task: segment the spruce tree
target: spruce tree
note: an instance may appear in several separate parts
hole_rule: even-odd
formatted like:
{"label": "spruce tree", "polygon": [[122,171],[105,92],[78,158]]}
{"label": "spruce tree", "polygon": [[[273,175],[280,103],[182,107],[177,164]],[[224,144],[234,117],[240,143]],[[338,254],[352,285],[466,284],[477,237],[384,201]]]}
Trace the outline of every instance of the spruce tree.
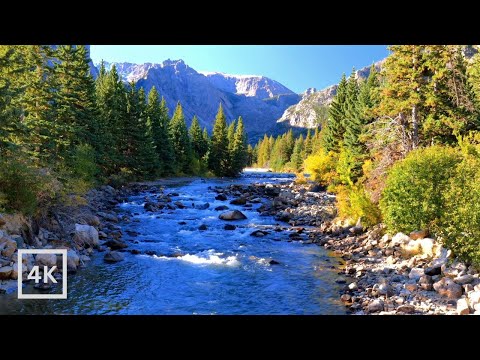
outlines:
{"label": "spruce tree", "polygon": [[303,167],[304,153],[304,142],[303,135],[300,135],[295,141],[294,149],[293,150],[290,161],[293,168],[295,172],[297,172],[301,171]]}
{"label": "spruce tree", "polygon": [[243,169],[247,164],[247,155],[248,157],[247,148],[246,136],[242,117],[240,117],[236,123],[236,127],[233,142],[231,153],[231,161],[230,176],[237,176],[241,173]]}
{"label": "spruce tree", "polygon": [[329,108],[329,117],[323,139],[326,152],[335,151],[339,151],[340,142],[343,140],[344,131],[345,105],[347,90],[347,81],[344,73],[337,88],[336,94]]}
{"label": "spruce tree", "polygon": [[228,141],[227,126],[226,119],[224,114],[222,105],[220,104],[216,117],[213,128],[213,133],[212,133],[210,150],[209,159],[209,169],[217,176],[225,176],[227,168],[228,160],[226,157],[228,156]]}
{"label": "spruce tree", "polygon": [[191,125],[189,129],[189,134],[193,152],[196,158],[201,160],[206,153],[206,146],[205,146],[203,133],[198,121],[196,115],[194,115]]}
{"label": "spruce tree", "polygon": [[162,175],[173,175],[175,172],[175,165],[176,157],[170,135],[170,123],[169,110],[166,103],[166,100],[162,97],[160,104],[160,121],[161,137],[162,141],[159,148],[159,143],[156,143],[156,150],[159,157],[162,161]]}
{"label": "spruce tree", "polygon": [[188,135],[188,131],[180,102],[178,102],[174,114],[170,123],[169,130],[170,137],[176,160],[177,170],[187,174],[191,172],[192,153],[191,148],[190,140]]}

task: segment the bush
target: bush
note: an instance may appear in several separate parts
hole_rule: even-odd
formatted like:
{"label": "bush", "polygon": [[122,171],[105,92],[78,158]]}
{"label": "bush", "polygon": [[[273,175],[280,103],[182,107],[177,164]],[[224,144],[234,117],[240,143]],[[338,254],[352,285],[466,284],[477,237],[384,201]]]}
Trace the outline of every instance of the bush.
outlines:
{"label": "bush", "polygon": [[330,185],[336,182],[338,175],[335,170],[337,162],[337,154],[331,152],[328,154],[322,154],[310,155],[305,161],[305,173],[310,174],[310,178],[315,181],[319,182],[321,185],[326,186]]}
{"label": "bush", "polygon": [[378,224],[381,220],[380,210],[370,199],[368,195],[362,187],[358,185],[350,186],[337,186],[335,190],[337,194],[336,198],[337,202],[338,215],[343,220],[347,220],[351,224],[355,224],[360,218],[363,225],[369,227]]}
{"label": "bush", "polygon": [[36,168],[19,154],[15,154],[0,159],[0,168],[2,169],[0,173],[0,206],[7,211],[17,211],[27,215],[32,215],[40,208],[51,203],[61,188],[60,183],[52,176],[48,170]]}
{"label": "bush", "polygon": [[296,173],[296,177],[294,181],[297,185],[307,184],[307,179],[305,177],[303,173],[299,172],[300,173]]}
{"label": "bush", "polygon": [[445,203],[445,209],[444,214],[438,226],[437,233],[441,238],[446,246],[452,250],[455,255],[466,261],[474,264],[480,267],[480,203],[478,200],[480,197],[480,158],[479,153],[480,147],[477,146],[477,151],[471,151],[475,149],[469,148],[464,154],[463,161],[456,167],[454,177],[450,180],[449,189],[444,193]]}
{"label": "bush", "polygon": [[421,229],[427,229],[434,233],[434,229],[444,214],[445,206],[443,193],[448,189],[450,178],[454,175],[456,166],[461,160],[461,154],[457,149],[439,146],[431,146],[431,147],[410,152],[406,158],[394,164],[389,172],[380,202],[380,207],[384,221],[389,231],[394,232],[409,232]]}

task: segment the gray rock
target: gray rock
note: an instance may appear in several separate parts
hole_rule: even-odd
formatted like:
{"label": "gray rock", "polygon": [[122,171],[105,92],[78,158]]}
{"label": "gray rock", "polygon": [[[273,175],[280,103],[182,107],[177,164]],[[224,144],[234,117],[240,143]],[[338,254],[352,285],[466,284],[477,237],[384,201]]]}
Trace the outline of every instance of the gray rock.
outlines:
{"label": "gray rock", "polygon": [[457,284],[463,285],[471,283],[474,279],[475,278],[471,275],[467,274],[467,275],[460,276],[453,279]]}
{"label": "gray rock", "polygon": [[67,270],[70,271],[76,271],[80,263],[80,258],[79,256],[74,250],[70,249],[67,252]]}
{"label": "gray rock", "polygon": [[203,231],[207,230],[208,229],[207,225],[203,224],[199,226],[198,229],[198,230]]}
{"label": "gray rock", "polygon": [[13,257],[12,256],[17,249],[17,245],[16,241],[15,241],[10,238],[5,238],[5,236],[1,242],[3,249],[1,252],[1,255],[7,258]]}
{"label": "gray rock", "polygon": [[257,237],[262,237],[267,235],[268,233],[268,232],[260,230],[256,230],[250,234],[250,236]]}
{"label": "gray rock", "polygon": [[235,205],[245,205],[247,201],[244,197],[240,197],[235,199],[231,201],[230,200],[230,204]]}
{"label": "gray rock", "polygon": [[469,305],[467,299],[463,298],[460,298],[457,302],[457,314],[460,315],[468,315],[470,312]]}
{"label": "gray rock", "polygon": [[76,243],[81,246],[87,246],[94,247],[99,245],[99,235],[97,230],[93,226],[87,225],[75,224],[75,233],[73,238]]}
{"label": "gray rock", "polygon": [[424,269],[422,268],[414,268],[410,271],[409,275],[409,279],[419,280],[424,274]]}
{"label": "gray rock", "polygon": [[438,292],[441,296],[449,297],[447,298],[453,299],[457,299],[461,297],[462,293],[462,287],[454,282],[453,280],[447,277],[443,277],[439,282],[434,283],[433,287],[437,293]]}
{"label": "gray rock", "polygon": [[368,304],[368,308],[367,308],[369,313],[379,312],[384,310],[384,302],[380,299],[376,299]]}
{"label": "gray rock", "polygon": [[229,208],[228,206],[224,205],[220,206],[219,206],[214,209],[217,211],[221,211],[228,210]]}
{"label": "gray rock", "polygon": [[87,214],[83,216],[83,219],[87,224],[88,225],[92,226],[97,227],[100,225],[100,219],[96,216],[91,214]]}
{"label": "gray rock", "polygon": [[439,265],[435,266],[427,267],[424,272],[425,274],[426,275],[433,276],[442,274],[441,273],[441,267],[442,266]]}
{"label": "gray rock", "polygon": [[112,251],[105,254],[104,259],[104,261],[110,263],[115,263],[124,260],[124,255],[121,253],[116,251]]}
{"label": "gray rock", "polygon": [[210,204],[207,202],[208,203],[199,204],[195,205],[195,209],[201,210],[205,210],[209,208]]}
{"label": "gray rock", "polygon": [[219,219],[224,220],[230,221],[235,220],[240,220],[247,219],[247,217],[241,212],[237,210],[232,210],[234,211],[228,211],[223,213],[219,215]]}
{"label": "gray rock", "polygon": [[118,240],[114,239],[110,239],[104,244],[114,250],[122,249],[128,247],[128,246],[125,242]]}
{"label": "gray rock", "polygon": [[396,309],[397,313],[408,314],[413,314],[415,311],[415,306],[409,304],[405,304],[400,306]]}
{"label": "gray rock", "polygon": [[216,196],[215,199],[221,201],[225,201],[227,200],[227,196],[224,194],[220,194]]}
{"label": "gray rock", "polygon": [[[57,265],[57,256],[54,254],[37,254],[35,260],[35,264],[41,266],[45,266],[52,267]],[[67,257],[67,261],[68,263],[68,259]]]}
{"label": "gray rock", "polygon": [[358,286],[356,282],[352,282],[354,283],[350,283],[348,286],[348,289],[352,291],[354,291],[358,289]]}
{"label": "gray rock", "polygon": [[5,280],[9,279],[11,275],[13,270],[12,266],[4,266],[0,268],[0,280]]}
{"label": "gray rock", "polygon": [[429,291],[433,290],[433,281],[432,277],[428,275],[425,275],[421,277],[420,278],[418,282],[418,283],[423,290]]}
{"label": "gray rock", "polygon": [[107,220],[108,221],[116,223],[118,222],[118,220],[117,216],[109,213],[103,212],[98,212],[97,215]]}

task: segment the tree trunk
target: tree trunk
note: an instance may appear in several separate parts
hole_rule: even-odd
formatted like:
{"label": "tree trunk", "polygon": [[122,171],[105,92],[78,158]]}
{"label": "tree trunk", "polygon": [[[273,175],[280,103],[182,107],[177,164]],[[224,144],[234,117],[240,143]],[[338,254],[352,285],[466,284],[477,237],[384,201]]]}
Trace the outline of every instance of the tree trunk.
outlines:
{"label": "tree trunk", "polygon": [[412,149],[415,149],[418,145],[419,141],[418,136],[419,125],[418,122],[417,105],[413,105],[412,110],[412,126],[413,130],[412,137]]}

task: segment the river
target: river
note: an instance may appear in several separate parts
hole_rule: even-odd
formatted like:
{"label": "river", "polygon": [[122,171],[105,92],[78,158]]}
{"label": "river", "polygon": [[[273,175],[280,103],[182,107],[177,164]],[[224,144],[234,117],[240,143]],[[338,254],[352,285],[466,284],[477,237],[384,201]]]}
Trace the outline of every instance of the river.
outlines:
{"label": "river", "polygon": [[[97,253],[87,267],[68,277],[68,300],[17,300],[16,293],[0,296],[0,314],[229,314],[345,314],[345,309],[338,299],[341,285],[334,283],[338,277],[336,267],[338,260],[330,255],[320,246],[289,240],[287,232],[273,232],[262,238],[249,236],[255,229],[278,223],[271,217],[260,216],[255,209],[261,204],[256,204],[250,209],[215,200],[216,193],[211,189],[216,186],[226,186],[232,183],[277,182],[292,180],[289,175],[268,173],[248,173],[236,180],[200,179],[166,188],[164,193],[179,193],[171,198],[189,205],[209,202],[209,209],[199,210],[191,207],[156,214],[144,211],[143,207],[145,196],[156,196],[148,192],[133,196],[125,203],[119,204],[118,211],[129,215],[133,221],[121,225],[129,249],[136,249],[144,253],[149,250],[158,255],[133,255],[126,252],[124,261],[113,264],[103,263],[103,253]],[[225,221],[217,219],[220,212],[213,209],[221,205],[228,205],[230,209],[239,209],[247,216],[246,220],[228,222],[238,226],[234,231],[224,230]],[[208,227],[204,232],[197,229],[202,223]],[[136,236],[129,236],[126,230],[137,232]],[[270,265],[271,258],[280,264]],[[179,258],[170,256],[179,253]]]}

